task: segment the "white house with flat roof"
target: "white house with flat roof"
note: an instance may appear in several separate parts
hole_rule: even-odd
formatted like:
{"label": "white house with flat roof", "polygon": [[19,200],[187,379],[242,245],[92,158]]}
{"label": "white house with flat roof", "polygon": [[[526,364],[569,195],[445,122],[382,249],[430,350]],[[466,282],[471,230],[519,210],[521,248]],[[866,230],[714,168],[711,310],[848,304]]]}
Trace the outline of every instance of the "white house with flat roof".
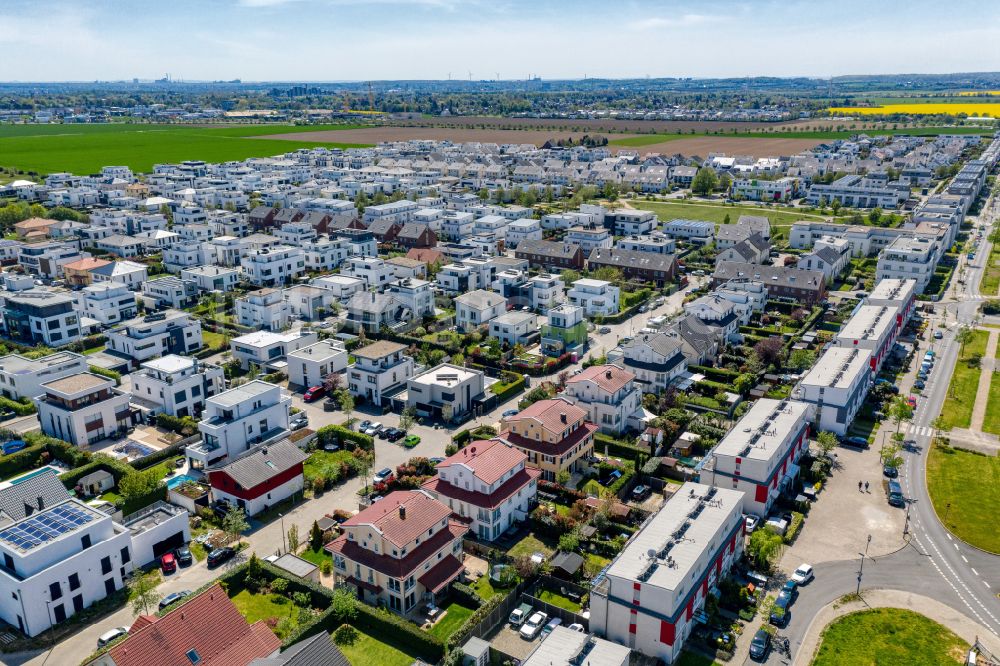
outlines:
{"label": "white house with flat roof", "polygon": [[794,400],[778,400],[764,398],[757,400],[729,432],[704,458],[700,471],[700,482],[722,488],[737,490],[745,494],[744,511],[766,518],[779,494],[798,476],[797,462],[803,451],[808,448],[808,434],[813,408],[807,403]]}
{"label": "white house with flat roof", "polygon": [[197,351],[202,348],[201,322],[182,311],[170,310],[166,312],[151,314],[124,322],[106,332],[108,349],[120,355],[130,358],[136,367],[141,361],[170,353],[184,355]]}
{"label": "white house with flat roof", "polygon": [[287,353],[287,366],[289,383],[307,388],[321,384],[330,374],[343,372],[347,367],[349,356],[343,343],[338,340],[326,339]]}
{"label": "white house with flat roof", "polygon": [[248,294],[235,300],[235,311],[236,319],[241,325],[257,329],[273,331],[280,331],[290,326],[292,315],[292,306],[284,297],[282,289],[266,288]]}
{"label": "white house with flat roof", "polygon": [[829,431],[841,436],[846,435],[856,415],[863,405],[872,381],[871,351],[866,348],[830,346],[820,357],[800,382],[793,395],[797,399],[815,406],[814,420],[819,430]]}
{"label": "white house with flat roof", "polygon": [[69,376],[87,372],[88,366],[86,357],[76,353],[65,351],[60,351],[38,359],[30,359],[18,354],[9,354],[0,358],[0,394],[10,399],[33,398],[43,393],[41,386],[47,382]]}
{"label": "white house with flat roof", "polygon": [[901,330],[902,326],[898,307],[892,306],[861,305],[844,324],[832,343],[836,346],[850,348],[868,349],[871,353],[870,365],[874,374],[878,372],[886,358],[892,351],[893,345]]}
{"label": "white house with flat roof", "polygon": [[377,406],[382,406],[387,395],[398,390],[414,375],[414,359],[406,354],[406,346],[392,341],[381,340],[354,350],[353,355],[356,361],[347,368],[349,392],[354,396]]}
{"label": "white house with flat roof", "polygon": [[932,278],[939,259],[939,246],[937,242],[927,237],[907,237],[901,236],[894,239],[879,255],[876,268],[875,281],[886,279],[914,279],[916,283],[916,293],[922,294]]}
{"label": "white house with flat roof", "polygon": [[244,369],[248,369],[251,363],[263,369],[284,369],[285,358],[288,353],[315,343],[319,340],[315,333],[300,330],[283,333],[261,330],[231,339],[230,345],[234,359],[238,360]]}
{"label": "white house with flat roof", "polygon": [[617,314],[619,310],[619,300],[620,288],[607,281],[587,278],[582,278],[573,282],[573,286],[567,294],[568,302],[583,308],[587,316],[591,317],[598,316],[607,316]]}
{"label": "white house with flat roof", "polygon": [[518,344],[528,346],[539,340],[539,329],[537,316],[531,312],[515,311],[506,312],[491,320],[489,324],[489,336],[499,339],[503,343],[512,347]]}
{"label": "white house with flat roof", "polygon": [[312,280],[311,285],[331,292],[332,297],[342,302],[346,302],[354,294],[365,290],[366,286],[366,282],[363,278],[338,274],[318,277]]}
{"label": "white house with flat roof", "polygon": [[890,306],[898,308],[899,323],[904,326],[912,315],[915,306],[916,284],[915,279],[898,279],[886,278],[878,281],[865,300],[866,304],[876,306]]}
{"label": "white house with flat roof", "polygon": [[[599,638],[583,631],[575,631],[566,626],[556,626],[547,636],[543,636],[541,641],[521,663],[521,666],[579,666],[583,664],[590,666],[628,666],[632,650],[623,645]],[[489,644],[486,643],[488,664]]]}
{"label": "white house with flat roof", "polygon": [[133,399],[139,404],[148,403],[153,414],[163,413],[175,417],[198,416],[202,413],[206,400],[225,389],[224,370],[219,366],[202,362],[197,359],[171,354],[144,362],[138,371],[131,374]]}
{"label": "white house with flat roof", "polygon": [[230,457],[235,457],[257,444],[287,436],[289,426],[289,412],[293,398],[283,393],[280,386],[257,380],[227,390],[207,400],[202,419],[199,423],[202,441],[186,447],[185,453],[192,468],[200,469],[220,463]]}
{"label": "white house with flat roof", "polygon": [[193,266],[181,269],[181,279],[195,282],[200,290],[209,292],[214,291],[225,292],[239,284],[240,274],[239,269],[220,266]]}
{"label": "white house with flat roof", "polygon": [[95,320],[104,326],[120,323],[136,316],[138,309],[135,293],[129,289],[126,285],[108,282],[91,284],[78,292],[77,310],[81,315]]}
{"label": "white house with flat roof", "polygon": [[241,259],[240,264],[244,277],[253,284],[264,287],[272,287],[285,284],[305,273],[305,255],[301,247],[278,245],[273,247],[265,247],[251,251]]}
{"label": "white house with flat roof", "polygon": [[670,664],[679,658],[685,642],[698,622],[694,616],[703,610],[709,594],[739,558],[744,546],[743,492],[690,482],[684,484],[633,536],[592,588],[590,628],[597,635]]}
{"label": "white house with flat roof", "polygon": [[453,422],[475,412],[478,403],[485,399],[485,376],[482,372],[450,364],[443,363],[407,380],[407,406],[415,409],[418,415],[434,418],[440,418],[446,422]]}
{"label": "white house with flat roof", "polygon": [[40,395],[33,397],[42,431],[46,434],[78,446],[92,444],[108,438],[134,424],[133,412],[129,405],[131,395],[116,388],[114,380],[88,372],[85,372],[42,383]]}

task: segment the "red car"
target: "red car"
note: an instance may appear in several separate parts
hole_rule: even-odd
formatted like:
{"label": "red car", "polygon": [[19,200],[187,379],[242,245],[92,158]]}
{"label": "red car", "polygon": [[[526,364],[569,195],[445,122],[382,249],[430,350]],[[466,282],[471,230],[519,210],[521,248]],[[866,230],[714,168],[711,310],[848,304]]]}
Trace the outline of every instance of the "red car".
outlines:
{"label": "red car", "polygon": [[917,404],[917,400],[915,396],[911,395],[907,398],[907,402],[911,408],[916,408]]}
{"label": "red car", "polygon": [[176,572],[177,567],[177,563],[173,553],[166,553],[161,558],[161,568],[164,574]]}
{"label": "red car", "polygon": [[322,397],[327,392],[323,386],[313,386],[306,390],[303,396],[304,402],[311,402],[316,400]]}

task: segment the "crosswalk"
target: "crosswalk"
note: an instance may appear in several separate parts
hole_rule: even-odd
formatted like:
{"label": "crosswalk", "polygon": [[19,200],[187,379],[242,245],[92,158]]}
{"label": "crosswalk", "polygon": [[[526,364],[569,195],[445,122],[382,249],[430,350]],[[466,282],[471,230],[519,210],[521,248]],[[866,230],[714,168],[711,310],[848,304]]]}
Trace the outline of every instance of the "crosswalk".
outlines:
{"label": "crosswalk", "polygon": [[917,426],[911,424],[907,430],[907,434],[912,435],[927,437],[931,437],[934,433],[934,429],[928,426]]}

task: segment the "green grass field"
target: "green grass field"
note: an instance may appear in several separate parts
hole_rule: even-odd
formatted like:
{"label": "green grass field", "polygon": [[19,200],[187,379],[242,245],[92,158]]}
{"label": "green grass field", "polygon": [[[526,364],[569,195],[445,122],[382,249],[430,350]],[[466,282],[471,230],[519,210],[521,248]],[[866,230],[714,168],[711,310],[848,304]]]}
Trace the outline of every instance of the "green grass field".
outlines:
{"label": "green grass field", "polygon": [[912,611],[894,608],[878,608],[849,614],[834,621],[824,629],[820,646],[811,666],[903,665],[912,666],[939,666],[962,663],[967,644],[951,631],[926,617]]}
{"label": "green grass field", "polygon": [[[286,597],[275,594],[255,594],[245,589],[230,599],[249,624],[272,617],[280,619],[287,617],[292,618],[292,624],[297,626],[297,607]],[[283,632],[276,627],[275,632],[279,638],[284,638]]]}
{"label": "green grass field", "polygon": [[787,231],[794,222],[802,220],[827,221],[831,218],[813,213],[809,213],[771,207],[728,205],[701,202],[687,203],[677,201],[655,202],[638,200],[630,202],[635,208],[654,211],[661,220],[667,221],[675,218],[704,220],[722,224],[728,214],[731,223],[735,224],[741,215],[767,216],[772,226],[772,235],[779,234],[787,238]]}
{"label": "green grass field", "polygon": [[0,125],[0,165],[43,174],[65,171],[81,174],[95,173],[106,165],[126,165],[137,171],[150,171],[154,164],[190,160],[217,162],[275,155],[299,149],[319,146],[334,147],[360,147],[356,144],[290,141],[253,138],[266,135],[357,128],[357,125],[315,125],[311,126],[255,125],[220,127],[201,127],[174,125],[116,124],[93,125]]}
{"label": "green grass field", "polygon": [[979,292],[988,297],[995,297],[1000,287],[1000,247],[993,245],[991,249],[991,254],[987,257],[985,267],[979,287]]}
{"label": "green grass field", "polygon": [[979,548],[1000,554],[1000,535],[995,528],[996,516],[1000,514],[1000,457],[982,455],[958,449],[946,449],[934,446],[929,453],[926,476],[929,494],[937,515],[951,532],[963,540]]}
{"label": "green grass field", "polygon": [[381,666],[409,666],[417,659],[417,655],[411,655],[393,646],[372,637],[359,631],[358,639],[351,644],[342,644],[338,646],[352,666],[368,666],[375,663]]}
{"label": "green grass field", "polygon": [[557,592],[546,589],[537,593],[540,600],[557,607],[576,613],[581,612],[581,605],[577,603]]}
{"label": "green grass field", "polygon": [[542,552],[547,556],[551,556],[555,552],[554,548],[549,547],[534,535],[528,535],[516,544],[507,552],[510,557],[530,556],[535,552]]}
{"label": "green grass field", "polygon": [[978,387],[981,371],[980,367],[970,367],[966,360],[976,354],[983,355],[985,351],[988,338],[988,332],[977,329],[971,342],[966,345],[964,352],[956,363],[949,387],[946,399],[941,411],[941,417],[945,429],[949,430],[953,428],[968,428],[970,424]]}
{"label": "green grass field", "polygon": [[[1000,379],[995,372],[991,379],[987,405],[982,428],[984,432],[1000,435]],[[1000,359],[1000,346],[998,346],[997,353],[997,358]]]}
{"label": "green grass field", "polygon": [[456,602],[452,602],[444,607],[445,615],[436,624],[427,632],[446,642],[466,621],[474,613],[473,609],[461,605]]}

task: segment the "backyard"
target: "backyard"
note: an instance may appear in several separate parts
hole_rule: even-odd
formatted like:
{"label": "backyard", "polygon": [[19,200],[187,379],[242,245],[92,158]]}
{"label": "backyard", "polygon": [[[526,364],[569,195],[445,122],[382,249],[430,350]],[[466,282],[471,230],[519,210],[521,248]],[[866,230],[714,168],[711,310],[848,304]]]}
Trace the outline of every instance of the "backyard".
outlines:
{"label": "backyard", "polygon": [[442,609],[445,613],[443,617],[427,631],[432,635],[446,642],[468,619],[474,613],[474,609],[463,606],[457,602],[452,601],[445,605]]}
{"label": "backyard", "polygon": [[814,213],[799,212],[795,210],[784,210],[780,208],[748,205],[741,206],[716,204],[702,202],[694,203],[684,203],[675,201],[665,202],[652,202],[637,200],[631,203],[636,208],[654,211],[663,221],[678,218],[704,220],[717,223],[724,223],[726,217],[729,217],[730,223],[735,224],[741,215],[765,216],[769,218],[773,230],[777,233],[783,232],[787,237],[787,231],[794,222],[801,220],[826,220],[830,218]]}
{"label": "backyard", "polygon": [[582,607],[580,603],[574,601],[563,595],[558,592],[547,589],[541,589],[537,595],[538,599],[552,605],[575,613],[579,613]]}
{"label": "backyard", "polygon": [[363,633],[359,630],[356,640],[349,644],[343,643],[337,645],[352,666],[367,666],[371,664],[377,664],[381,666],[409,666],[417,660],[418,656],[407,653],[387,643],[378,640],[367,634]]}
{"label": "backyard", "polygon": [[973,410],[975,403],[981,371],[979,365],[970,365],[969,359],[977,355],[981,358],[985,351],[988,338],[988,332],[977,329],[955,366],[944,405],[941,411],[941,418],[944,429],[949,430],[953,428],[968,428],[970,424]]}
{"label": "backyard", "polygon": [[546,557],[550,556],[555,552],[555,548],[548,546],[533,534],[529,534],[508,550],[508,555],[512,557],[529,556],[536,552],[544,553]]}
{"label": "backyard", "polygon": [[274,624],[273,629],[276,635],[282,639],[298,626],[298,608],[287,596],[271,593],[263,594],[244,589],[230,599],[250,625],[259,620],[269,621],[273,618],[279,621],[275,624],[273,619],[268,625]]}
{"label": "backyard", "polygon": [[995,553],[1000,553],[1000,535],[995,528],[996,516],[1000,515],[1000,458],[942,446],[934,445],[929,453],[927,465],[927,480],[929,495],[938,516],[949,530],[961,539],[979,548]]}
{"label": "backyard", "polygon": [[909,666],[937,666],[962,663],[967,646],[962,639],[944,627],[924,616],[908,610],[892,608],[879,608],[849,614],[836,620],[824,629],[821,642],[812,666],[854,666],[858,664],[905,664]]}

